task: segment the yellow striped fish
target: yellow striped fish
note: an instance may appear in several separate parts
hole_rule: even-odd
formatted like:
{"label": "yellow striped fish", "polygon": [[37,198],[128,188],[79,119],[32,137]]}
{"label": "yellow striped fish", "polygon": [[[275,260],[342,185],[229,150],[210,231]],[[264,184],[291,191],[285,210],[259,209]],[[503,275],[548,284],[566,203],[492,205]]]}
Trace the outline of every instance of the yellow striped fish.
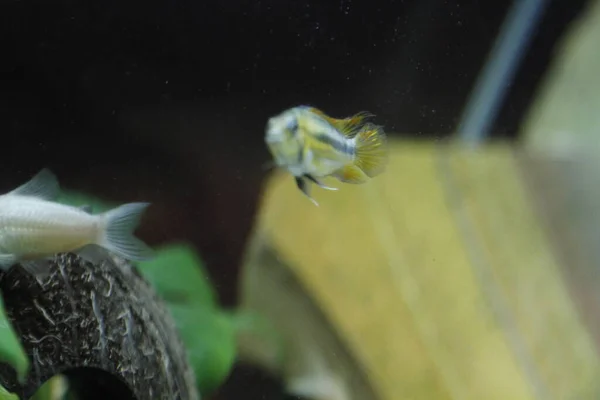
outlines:
{"label": "yellow striped fish", "polygon": [[342,182],[356,184],[364,183],[383,172],[387,164],[388,157],[386,136],[382,128],[367,121],[373,115],[367,112],[361,112],[347,118],[337,119],[328,116],[317,108],[306,106],[298,106],[289,109],[269,119],[266,127],[265,142],[277,166],[286,169],[294,176],[298,187],[315,205],[319,204],[309,195],[308,180],[324,189],[337,190],[322,183],[320,178],[332,176]]}

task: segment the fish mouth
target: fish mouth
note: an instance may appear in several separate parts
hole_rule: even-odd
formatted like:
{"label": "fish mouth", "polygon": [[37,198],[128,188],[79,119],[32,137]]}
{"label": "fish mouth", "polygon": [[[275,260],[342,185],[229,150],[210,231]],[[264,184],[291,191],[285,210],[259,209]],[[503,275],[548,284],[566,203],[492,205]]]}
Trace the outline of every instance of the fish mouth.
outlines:
{"label": "fish mouth", "polygon": [[267,132],[267,133],[265,136],[265,142],[268,143],[274,144],[283,142],[283,138],[281,136],[271,132]]}

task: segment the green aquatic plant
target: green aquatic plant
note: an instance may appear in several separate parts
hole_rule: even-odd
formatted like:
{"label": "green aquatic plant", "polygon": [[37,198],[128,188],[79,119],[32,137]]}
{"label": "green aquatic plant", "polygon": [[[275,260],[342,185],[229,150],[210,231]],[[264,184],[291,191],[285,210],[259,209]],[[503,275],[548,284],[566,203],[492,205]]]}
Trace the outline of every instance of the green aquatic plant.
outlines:
{"label": "green aquatic plant", "polygon": [[228,375],[235,360],[235,317],[220,308],[216,300],[216,295],[201,261],[191,246],[183,243],[179,243],[161,247],[153,260],[138,263],[140,272],[151,282],[158,294],[168,305],[189,355],[195,374],[200,393],[205,394],[211,392],[221,385]]}
{"label": "green aquatic plant", "polygon": [[0,297],[0,361],[6,362],[14,368],[17,373],[18,381],[23,382],[29,369],[29,361],[25,354],[24,350],[12,326],[8,320],[4,307],[4,303],[2,297]]}
{"label": "green aquatic plant", "polygon": [[250,311],[226,310],[219,306],[216,294],[201,259],[190,245],[183,243],[176,243],[159,248],[154,259],[138,263],[139,270],[153,285],[156,291],[168,305],[184,343],[189,353],[190,361],[195,373],[199,391],[204,395],[211,393],[223,383],[229,374],[236,359],[236,337],[242,332],[250,332],[263,337],[273,339],[277,344],[278,336],[268,322],[261,316]]}
{"label": "green aquatic plant", "polygon": [[0,385],[0,400],[19,400],[19,397],[16,395],[10,392],[8,392],[5,388]]}
{"label": "green aquatic plant", "polygon": [[[24,350],[6,314],[2,297],[0,295],[0,362],[4,362],[10,365],[16,370],[19,381],[23,382],[29,369],[30,365],[29,360],[25,354]],[[19,400],[17,396],[9,392],[0,385],[0,400]]]}

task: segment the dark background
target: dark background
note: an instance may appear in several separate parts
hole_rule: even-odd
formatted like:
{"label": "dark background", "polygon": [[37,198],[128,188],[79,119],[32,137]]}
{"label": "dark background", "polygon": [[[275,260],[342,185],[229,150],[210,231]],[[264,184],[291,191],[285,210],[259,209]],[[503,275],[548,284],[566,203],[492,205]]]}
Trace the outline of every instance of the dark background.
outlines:
{"label": "dark background", "polygon": [[[304,1],[108,0],[96,1],[0,0],[0,78],[0,131],[3,138],[1,188],[5,191],[23,182],[45,165],[55,170],[62,184],[117,201],[147,200],[154,203],[139,233],[150,245],[183,238],[198,246],[226,305],[235,302],[235,281],[239,258],[252,222],[265,172],[260,166],[270,158],[262,142],[266,118],[290,106],[307,102],[334,116],[345,116],[361,110],[372,111],[389,132],[426,138],[443,138],[454,130],[470,90],[510,5],[510,1],[374,0]],[[493,128],[494,136],[514,139],[521,119],[548,64],[558,39],[583,6],[585,1],[549,1],[550,5],[520,68]]]}

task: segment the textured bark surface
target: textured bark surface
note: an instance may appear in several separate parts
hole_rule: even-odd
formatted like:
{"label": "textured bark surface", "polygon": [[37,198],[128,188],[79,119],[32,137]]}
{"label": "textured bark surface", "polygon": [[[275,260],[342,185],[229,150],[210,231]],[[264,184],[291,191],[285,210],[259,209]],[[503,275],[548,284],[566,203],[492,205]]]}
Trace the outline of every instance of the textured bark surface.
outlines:
{"label": "textured bark surface", "polygon": [[[175,399],[188,400],[198,399],[194,377],[171,316],[152,289],[130,265],[99,249],[94,249],[94,263],[86,261],[74,254],[58,254],[51,263],[49,275],[39,281],[20,267],[15,267],[0,277],[0,289],[3,294],[8,315],[21,339],[32,364],[27,382],[22,386],[17,383],[14,371],[6,365],[0,365],[0,383],[26,400],[48,379],[56,374],[80,367],[98,368],[123,381],[129,388],[137,400]],[[101,386],[100,382],[93,383],[96,375],[98,380],[106,379],[106,374],[83,373],[90,387]]]}

